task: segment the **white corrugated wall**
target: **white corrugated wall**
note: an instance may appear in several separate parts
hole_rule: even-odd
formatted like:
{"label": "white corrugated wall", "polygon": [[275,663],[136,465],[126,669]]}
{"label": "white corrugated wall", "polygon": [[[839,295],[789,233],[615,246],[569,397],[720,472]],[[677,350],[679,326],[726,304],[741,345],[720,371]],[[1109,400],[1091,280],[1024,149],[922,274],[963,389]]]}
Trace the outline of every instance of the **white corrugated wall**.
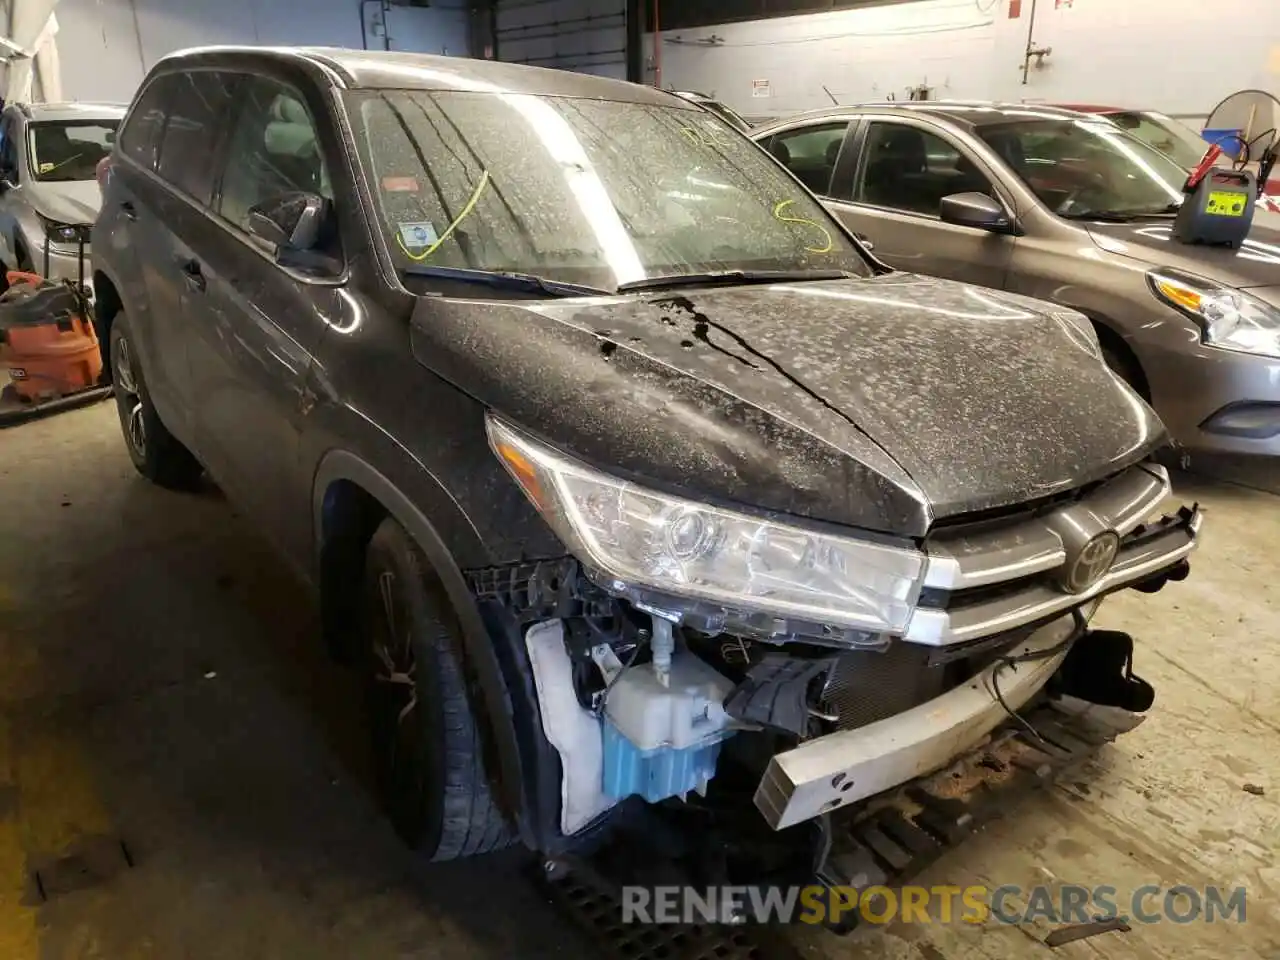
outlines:
{"label": "white corrugated wall", "polygon": [[[76,99],[129,100],[147,70],[163,55],[185,47],[223,43],[248,43],[361,47],[361,6],[357,0],[61,0],[59,43],[65,96]],[[464,0],[443,0],[424,9],[392,5],[385,27],[392,49],[465,56],[468,48],[467,14]],[[379,2],[363,4],[366,39],[371,50],[384,48]]]}
{"label": "white corrugated wall", "polygon": [[1021,82],[1032,0],[923,0],[821,14],[712,26],[664,34],[661,51],[662,85],[697,88],[721,98],[748,117],[767,117],[830,104],[824,85],[843,102],[905,95],[908,87],[927,82],[936,97],[992,98],[1009,100],[1093,102],[1159,109],[1175,114],[1200,117],[1228,92],[1254,86],[1280,93],[1280,0],[1216,0],[1212,4],[1161,0],[1036,0],[1034,43],[1053,51]]}

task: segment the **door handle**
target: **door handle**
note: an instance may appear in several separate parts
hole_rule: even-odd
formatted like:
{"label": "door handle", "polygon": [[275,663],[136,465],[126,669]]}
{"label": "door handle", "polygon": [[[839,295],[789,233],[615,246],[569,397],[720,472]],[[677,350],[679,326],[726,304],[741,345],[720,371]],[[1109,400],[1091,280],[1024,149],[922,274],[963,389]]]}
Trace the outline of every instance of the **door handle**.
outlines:
{"label": "door handle", "polygon": [[872,252],[875,248],[874,242],[864,234],[855,232],[854,236],[864,247]]}
{"label": "door handle", "polygon": [[181,269],[184,279],[188,285],[197,291],[202,292],[206,289],[206,281],[203,275],[200,263],[197,260],[191,259],[181,263]]}
{"label": "door handle", "polygon": [[136,209],[133,203],[129,201],[122,201],[120,204],[120,208],[125,218],[132,221],[137,219],[137,214]]}

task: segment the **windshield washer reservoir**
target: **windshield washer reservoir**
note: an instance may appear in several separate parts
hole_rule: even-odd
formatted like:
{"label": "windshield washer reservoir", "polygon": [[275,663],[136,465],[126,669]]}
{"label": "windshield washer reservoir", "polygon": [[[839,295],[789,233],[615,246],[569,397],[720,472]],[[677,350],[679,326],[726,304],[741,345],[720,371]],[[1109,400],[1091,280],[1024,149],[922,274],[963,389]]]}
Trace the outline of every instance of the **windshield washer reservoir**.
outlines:
{"label": "windshield washer reservoir", "polygon": [[609,691],[602,727],[605,794],[617,800],[637,793],[653,803],[694,790],[703,793],[714,775],[721,742],[733,733],[722,704],[735,685],[688,651],[679,651],[672,660],[668,673],[669,685],[663,685],[649,665],[634,666],[622,672]]}

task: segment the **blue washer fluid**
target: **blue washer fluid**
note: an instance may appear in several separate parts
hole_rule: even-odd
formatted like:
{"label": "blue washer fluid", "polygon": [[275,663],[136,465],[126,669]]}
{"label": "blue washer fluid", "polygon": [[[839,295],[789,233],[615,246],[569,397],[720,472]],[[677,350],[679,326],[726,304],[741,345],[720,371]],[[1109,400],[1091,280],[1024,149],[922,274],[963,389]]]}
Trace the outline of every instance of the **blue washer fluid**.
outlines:
{"label": "blue washer fluid", "polygon": [[731,731],[722,731],[709,737],[707,741],[680,749],[661,747],[645,751],[638,748],[607,717],[602,720],[603,746],[604,792],[611,798],[620,800],[632,795],[641,795],[647,802],[654,803],[692,791],[705,792],[706,785],[714,775],[721,746]]}

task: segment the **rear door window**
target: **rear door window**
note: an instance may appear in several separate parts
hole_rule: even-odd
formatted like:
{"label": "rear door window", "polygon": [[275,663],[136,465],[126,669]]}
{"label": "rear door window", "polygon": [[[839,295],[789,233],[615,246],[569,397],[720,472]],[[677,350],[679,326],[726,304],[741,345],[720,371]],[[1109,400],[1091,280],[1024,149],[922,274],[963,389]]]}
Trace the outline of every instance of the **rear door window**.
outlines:
{"label": "rear door window", "polygon": [[167,74],[154,78],[138,97],[119,137],[118,143],[121,151],[145,167],[154,170],[158,161],[168,98],[180,81],[180,75]]}
{"label": "rear door window", "polygon": [[178,189],[202,204],[209,204],[213,190],[213,165],[214,149],[230,108],[238,79],[238,75],[217,71],[195,71],[178,77],[167,100],[167,121],[164,128],[158,171],[160,175]]}

